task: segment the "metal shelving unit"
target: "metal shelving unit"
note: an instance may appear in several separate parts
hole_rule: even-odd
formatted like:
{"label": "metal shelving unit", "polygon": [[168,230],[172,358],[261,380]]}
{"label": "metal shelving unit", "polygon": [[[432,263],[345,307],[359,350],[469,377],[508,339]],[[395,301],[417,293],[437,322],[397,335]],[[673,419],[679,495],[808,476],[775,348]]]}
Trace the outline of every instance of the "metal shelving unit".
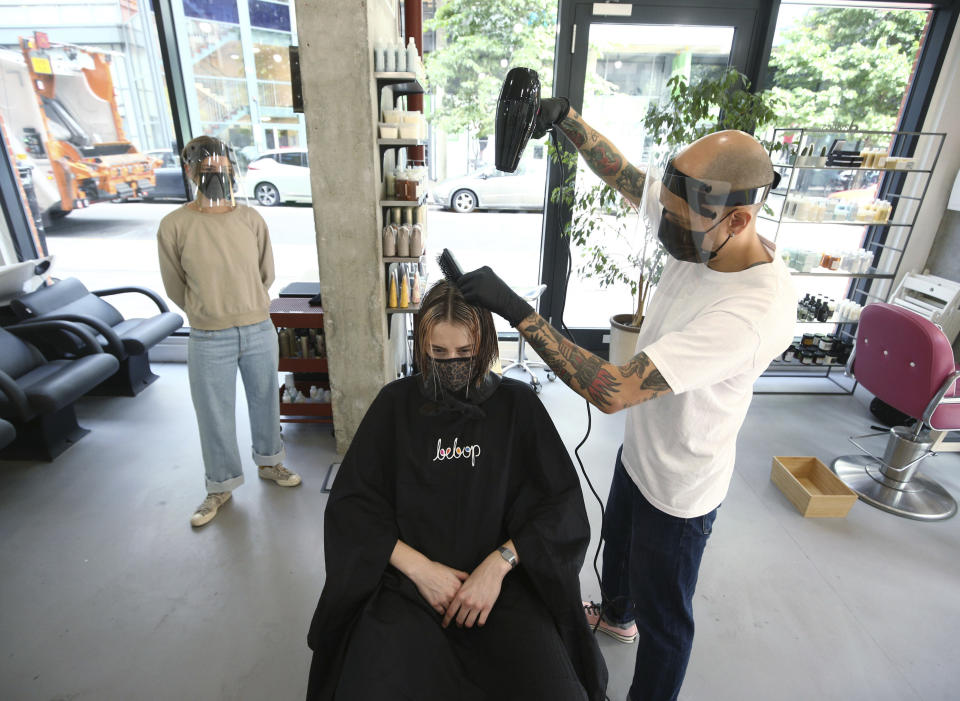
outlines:
{"label": "metal shelving unit", "polygon": [[[375,73],[378,115],[382,114],[382,104],[383,88],[388,87],[392,88],[393,105],[396,106],[401,98],[408,95],[424,93],[424,86],[414,73]],[[393,315],[402,314],[401,334],[405,344],[405,370],[411,372],[413,365],[412,351],[408,339],[412,326],[412,315],[419,311],[420,305],[411,304],[403,308],[384,308],[389,320],[387,330],[389,339],[391,324],[390,319]],[[379,138],[377,142],[379,149],[379,181],[384,182],[384,159],[387,152],[393,150],[398,158],[399,152],[409,147],[426,146],[427,142],[421,139],[391,139]],[[425,192],[419,199],[413,201],[378,198],[383,223],[388,222],[390,209],[396,207],[407,207],[420,208],[426,204],[427,197]],[[409,265],[422,263],[424,256],[415,257],[384,257],[383,262],[388,270],[391,264],[397,263]],[[426,224],[424,220],[424,231],[426,234]]]}
{"label": "metal shelving unit", "polygon": [[[918,132],[781,128],[774,130],[772,142],[782,147],[770,150],[774,167],[782,176],[780,187],[769,195],[768,204],[772,212],[760,212],[758,231],[778,245],[778,251],[790,250],[792,242],[812,250],[847,250],[852,247],[867,251],[873,257],[867,272],[822,270],[792,271],[800,297],[809,292],[820,294],[837,280],[846,280],[845,290],[834,297],[851,299],[863,305],[886,298],[871,291],[874,282],[892,280],[897,276],[931,178],[941,154],[946,134],[937,132]],[[761,394],[808,394],[850,395],[856,387],[856,381],[843,375],[843,365],[804,365],[776,360],[758,381],[755,392]],[[889,202],[892,207],[887,221],[861,221],[842,219],[815,221],[784,216],[786,201],[796,195],[856,202],[874,197]],[[817,155],[824,147],[829,152],[837,139],[846,141],[845,151],[879,150],[895,158],[913,159],[913,168],[884,168],[843,165],[796,164],[797,155],[807,148]],[[856,335],[857,321],[798,321],[798,328],[808,332],[815,325],[851,342]]]}

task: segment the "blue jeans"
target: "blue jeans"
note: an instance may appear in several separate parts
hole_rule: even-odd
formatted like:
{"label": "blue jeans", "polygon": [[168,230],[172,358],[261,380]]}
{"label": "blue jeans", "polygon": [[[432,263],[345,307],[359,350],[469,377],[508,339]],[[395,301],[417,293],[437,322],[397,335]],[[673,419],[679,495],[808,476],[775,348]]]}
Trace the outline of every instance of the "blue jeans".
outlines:
{"label": "blue jeans", "polygon": [[622,446],[617,459],[606,508],[602,532],[605,540],[602,573],[603,593],[606,598],[605,619],[615,623],[636,622],[639,636],[634,675],[629,694],[630,701],[664,701],[676,699],[683,681],[694,637],[692,602],[702,555],[716,517],[716,509],[705,515],[686,519],[668,515],[649,503],[626,472],[621,459]]}
{"label": "blue jeans", "polygon": [[275,329],[271,321],[267,320],[257,324],[214,331],[191,329],[188,345],[188,370],[191,393],[197,417],[208,493],[231,491],[242,484],[244,480],[236,433],[236,374],[239,366],[246,396],[252,437],[252,456],[256,465],[273,465],[283,461],[284,452],[280,431],[278,368],[278,343]]}

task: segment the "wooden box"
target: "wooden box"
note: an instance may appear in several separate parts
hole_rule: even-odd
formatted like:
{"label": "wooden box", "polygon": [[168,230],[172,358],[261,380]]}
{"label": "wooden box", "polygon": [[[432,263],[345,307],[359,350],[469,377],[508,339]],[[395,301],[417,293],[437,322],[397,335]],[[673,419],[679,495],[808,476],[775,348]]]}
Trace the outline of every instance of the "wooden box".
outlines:
{"label": "wooden box", "polygon": [[774,456],[772,463],[771,480],[795,506],[804,517],[829,517],[844,518],[857,500],[857,495],[838,478],[825,464],[815,457],[794,457]]}

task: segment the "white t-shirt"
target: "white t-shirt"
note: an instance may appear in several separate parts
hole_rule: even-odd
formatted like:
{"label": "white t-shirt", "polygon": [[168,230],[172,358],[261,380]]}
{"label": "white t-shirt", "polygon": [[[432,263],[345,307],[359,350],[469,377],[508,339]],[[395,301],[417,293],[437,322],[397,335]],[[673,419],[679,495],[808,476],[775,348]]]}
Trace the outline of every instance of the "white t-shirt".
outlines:
{"label": "white t-shirt", "polygon": [[661,511],[684,519],[710,513],[725,498],[734,469],[737,436],[752,399],[753,384],[770,362],[791,344],[796,316],[797,296],[788,271],[780,257],[774,254],[773,261],[733,273],[717,272],[702,264],[687,263],[669,259],[648,309],[638,338],[637,351],[646,353],[673,391],[629,409],[622,458],[625,468],[647,500]]}

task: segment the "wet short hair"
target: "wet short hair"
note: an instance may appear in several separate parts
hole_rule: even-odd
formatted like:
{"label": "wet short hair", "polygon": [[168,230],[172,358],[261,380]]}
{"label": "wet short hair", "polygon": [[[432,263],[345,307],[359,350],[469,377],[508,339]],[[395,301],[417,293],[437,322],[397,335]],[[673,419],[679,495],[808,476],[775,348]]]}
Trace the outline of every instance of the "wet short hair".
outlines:
{"label": "wet short hair", "polygon": [[415,319],[414,344],[414,356],[421,372],[429,366],[429,339],[433,329],[439,322],[445,322],[455,325],[465,327],[473,339],[473,355],[477,362],[470,382],[476,386],[480,384],[499,355],[497,335],[491,311],[467,303],[457,285],[444,279],[434,284],[423,298],[420,310]]}
{"label": "wet short hair", "polygon": [[187,168],[188,176],[195,181],[199,178],[200,166],[204,159],[211,156],[224,156],[230,161],[232,174],[235,178],[236,165],[230,147],[220,139],[207,135],[201,135],[190,140],[181,151],[181,161]]}

